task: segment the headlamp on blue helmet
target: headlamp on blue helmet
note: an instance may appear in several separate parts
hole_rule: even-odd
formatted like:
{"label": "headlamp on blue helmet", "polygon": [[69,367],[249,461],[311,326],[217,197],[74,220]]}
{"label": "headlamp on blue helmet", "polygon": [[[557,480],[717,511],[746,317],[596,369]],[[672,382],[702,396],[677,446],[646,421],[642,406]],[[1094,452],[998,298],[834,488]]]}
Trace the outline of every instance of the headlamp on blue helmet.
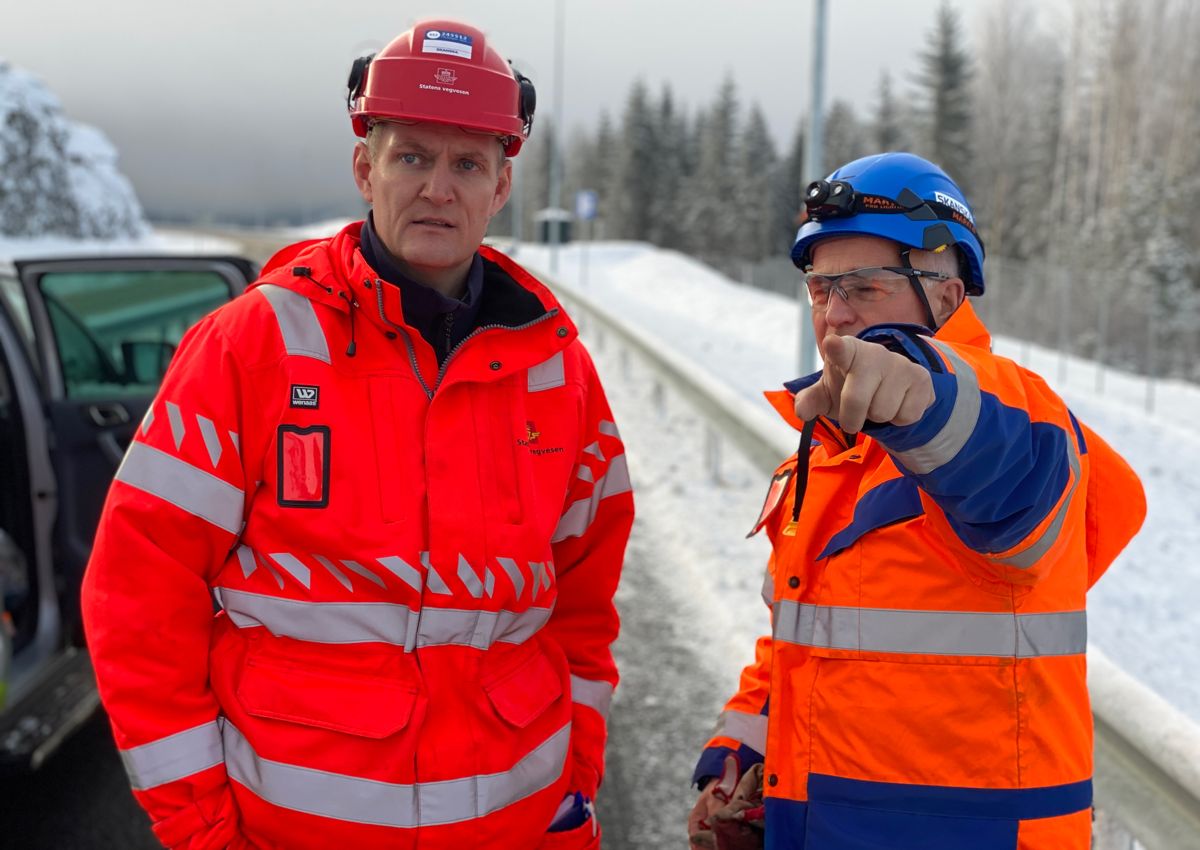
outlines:
{"label": "headlamp on blue helmet", "polygon": [[819,240],[835,236],[862,235],[888,239],[914,250],[940,251],[952,246],[960,251],[967,267],[963,275],[966,294],[981,295],[984,290],[983,264],[984,248],[962,191],[937,165],[910,153],[886,153],[856,160],[834,171],[826,180],[813,181],[805,191],[806,220],[799,230],[790,257],[800,269],[810,266],[812,249]]}

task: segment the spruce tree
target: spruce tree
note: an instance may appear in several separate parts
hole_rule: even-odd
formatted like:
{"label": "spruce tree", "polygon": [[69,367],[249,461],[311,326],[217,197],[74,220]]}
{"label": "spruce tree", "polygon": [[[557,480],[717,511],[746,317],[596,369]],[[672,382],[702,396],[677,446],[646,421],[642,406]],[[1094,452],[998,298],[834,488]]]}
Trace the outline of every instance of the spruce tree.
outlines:
{"label": "spruce tree", "polygon": [[615,217],[610,234],[619,238],[645,240],[650,238],[652,209],[657,183],[657,144],[655,124],[645,84],[637,79],[631,89],[626,105],[620,142],[617,147],[612,196],[609,201]]}
{"label": "spruce tree", "polygon": [[972,68],[958,13],[946,2],[942,3],[933,28],[927,36],[925,49],[920,56],[921,69],[917,77],[924,109],[924,137],[920,151],[938,164],[970,195],[971,138],[972,106],[970,86]]}
{"label": "spruce tree", "polygon": [[751,109],[741,137],[738,153],[736,194],[734,198],[739,231],[735,253],[743,259],[757,261],[772,253],[772,229],[776,211],[772,189],[777,163],[777,155],[761,110],[756,103]]}
{"label": "spruce tree", "polygon": [[892,87],[891,74],[885,69],[881,74],[878,91],[878,97],[872,130],[875,152],[885,152],[904,149],[904,136]]}

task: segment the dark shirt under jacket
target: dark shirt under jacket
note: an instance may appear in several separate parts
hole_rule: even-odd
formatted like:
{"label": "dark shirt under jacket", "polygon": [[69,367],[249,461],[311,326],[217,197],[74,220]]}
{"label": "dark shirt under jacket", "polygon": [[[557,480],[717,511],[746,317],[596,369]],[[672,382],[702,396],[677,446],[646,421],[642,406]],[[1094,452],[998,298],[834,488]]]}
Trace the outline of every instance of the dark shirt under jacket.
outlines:
{"label": "dark shirt under jacket", "polygon": [[475,329],[484,285],[484,270],[482,258],[477,251],[468,272],[466,291],[461,300],[449,297],[406,276],[384,246],[373,225],[373,218],[369,213],[361,233],[361,249],[365,260],[385,282],[400,288],[402,309],[406,323],[419,331],[424,339],[434,348],[440,366],[452,350]]}

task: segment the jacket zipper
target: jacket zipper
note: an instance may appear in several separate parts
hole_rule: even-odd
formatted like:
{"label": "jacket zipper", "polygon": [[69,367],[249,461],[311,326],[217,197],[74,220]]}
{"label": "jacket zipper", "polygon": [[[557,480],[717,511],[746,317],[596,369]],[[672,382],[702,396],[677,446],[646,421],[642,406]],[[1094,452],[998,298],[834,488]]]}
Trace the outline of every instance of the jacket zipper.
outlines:
{"label": "jacket zipper", "polygon": [[377,278],[375,285],[378,312],[383,321],[403,336],[413,372],[431,402],[450,362],[468,340],[485,331],[493,329],[501,329],[517,331],[526,329],[558,315],[560,308],[553,308],[535,319],[522,325],[514,326],[495,324],[479,327],[472,331],[451,350],[447,354],[439,369],[433,389],[424,381],[410,336],[405,328],[390,321],[383,310],[383,281]]}
{"label": "jacket zipper", "polygon": [[[559,308],[553,308],[537,318],[522,325],[516,326],[493,324],[479,327],[473,330],[448,353],[440,368],[435,381],[434,392],[438,388],[452,359],[465,344],[469,340],[483,332],[494,329],[500,329],[514,331],[524,330],[557,316],[559,312]],[[432,399],[432,392],[429,397]]]}

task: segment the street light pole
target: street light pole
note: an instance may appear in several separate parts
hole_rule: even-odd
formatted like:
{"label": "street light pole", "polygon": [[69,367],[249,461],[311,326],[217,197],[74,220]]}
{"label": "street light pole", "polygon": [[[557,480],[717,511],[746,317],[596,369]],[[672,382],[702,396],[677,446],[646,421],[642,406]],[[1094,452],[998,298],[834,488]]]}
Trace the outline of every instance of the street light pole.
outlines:
{"label": "street light pole", "polygon": [[[823,135],[826,27],[827,23],[827,0],[814,0],[814,12],[812,46],[812,64],[810,108],[805,145],[805,159],[801,186],[796,188],[802,193],[808,182],[823,177]],[[798,282],[799,327],[798,332],[798,362],[800,375],[808,375],[816,370],[815,357],[816,342],[812,337],[811,309],[802,282]]]}
{"label": "street light pole", "polygon": [[[554,67],[555,83],[554,128],[551,153],[549,183],[550,207],[556,211],[561,209],[562,180],[563,108],[563,96],[564,0],[557,0],[555,8],[555,54]],[[550,229],[550,269],[553,275],[558,273],[558,255],[561,238],[561,232],[564,222],[553,217],[546,222]]]}

